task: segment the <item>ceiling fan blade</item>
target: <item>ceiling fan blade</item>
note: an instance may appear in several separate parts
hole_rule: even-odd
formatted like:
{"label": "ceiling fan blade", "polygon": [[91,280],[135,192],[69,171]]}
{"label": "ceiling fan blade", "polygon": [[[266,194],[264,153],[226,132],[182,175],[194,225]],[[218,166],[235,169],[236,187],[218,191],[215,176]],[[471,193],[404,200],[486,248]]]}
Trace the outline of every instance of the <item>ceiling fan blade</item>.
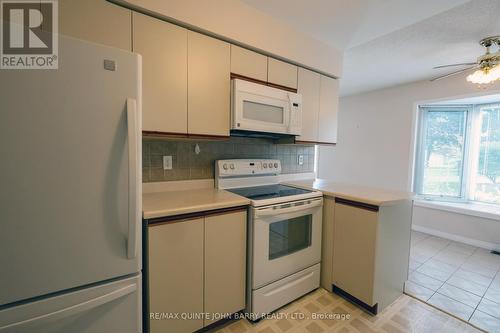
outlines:
{"label": "ceiling fan blade", "polygon": [[455,75],[468,71],[474,69],[478,68],[480,66],[473,66],[468,68],[467,68],[452,72],[438,77],[434,78],[430,80],[432,82],[449,77]]}
{"label": "ceiling fan blade", "polygon": [[433,69],[445,68],[449,67],[460,66],[464,66],[468,65],[469,66],[478,64],[475,62],[470,62],[468,63],[460,63],[454,64],[444,65],[433,67]]}

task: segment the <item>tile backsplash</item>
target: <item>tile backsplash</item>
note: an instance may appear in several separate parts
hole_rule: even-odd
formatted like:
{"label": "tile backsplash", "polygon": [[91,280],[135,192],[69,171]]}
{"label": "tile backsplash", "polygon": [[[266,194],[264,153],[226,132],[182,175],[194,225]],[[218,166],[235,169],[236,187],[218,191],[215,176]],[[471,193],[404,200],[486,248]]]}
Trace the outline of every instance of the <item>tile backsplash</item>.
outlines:
{"label": "tile backsplash", "polygon": [[[214,177],[214,162],[219,159],[256,158],[268,158],[281,160],[282,166],[282,173],[300,173],[313,172],[314,166],[315,149],[313,145],[290,145],[274,144],[272,140],[255,138],[232,137],[226,140],[216,141],[198,141],[190,139],[160,139],[144,137],[142,145],[143,171],[142,169],[143,182],[152,182],[197,179],[208,179]],[[163,156],[172,156],[172,170],[163,170]],[[303,155],[303,165],[298,164],[298,155]],[[195,148],[197,143],[201,151],[196,155]]]}

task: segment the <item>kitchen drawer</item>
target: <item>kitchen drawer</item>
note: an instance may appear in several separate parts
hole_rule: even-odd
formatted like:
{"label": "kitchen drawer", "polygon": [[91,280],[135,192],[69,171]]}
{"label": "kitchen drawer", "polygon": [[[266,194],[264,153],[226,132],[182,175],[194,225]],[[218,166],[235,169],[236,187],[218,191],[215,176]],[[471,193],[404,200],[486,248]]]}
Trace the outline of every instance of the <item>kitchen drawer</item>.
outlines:
{"label": "kitchen drawer", "polygon": [[279,307],[283,304],[286,304],[317,288],[320,278],[320,263],[317,264],[278,281],[272,283],[257,290],[253,291],[252,300],[252,308],[262,309],[260,313],[268,313]]}

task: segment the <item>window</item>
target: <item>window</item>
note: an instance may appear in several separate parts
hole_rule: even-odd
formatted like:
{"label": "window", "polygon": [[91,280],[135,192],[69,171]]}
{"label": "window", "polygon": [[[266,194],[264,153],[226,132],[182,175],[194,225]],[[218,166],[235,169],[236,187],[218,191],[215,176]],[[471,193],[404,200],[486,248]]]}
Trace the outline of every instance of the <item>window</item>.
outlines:
{"label": "window", "polygon": [[420,196],[430,199],[435,199],[451,201],[475,201],[496,204],[500,204],[500,103],[496,104],[448,106],[436,105],[420,107],[420,111],[417,153],[415,167],[415,190]]}

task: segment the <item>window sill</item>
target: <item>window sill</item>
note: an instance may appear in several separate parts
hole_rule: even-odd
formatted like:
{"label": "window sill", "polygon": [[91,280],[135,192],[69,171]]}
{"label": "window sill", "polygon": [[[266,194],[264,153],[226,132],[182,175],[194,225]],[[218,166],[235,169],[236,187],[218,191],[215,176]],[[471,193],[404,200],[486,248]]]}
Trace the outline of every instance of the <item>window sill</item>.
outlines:
{"label": "window sill", "polygon": [[463,203],[447,202],[428,200],[420,199],[416,199],[414,203],[415,207],[416,206],[446,211],[455,213],[467,215],[500,221],[500,206],[491,205],[478,203]]}

